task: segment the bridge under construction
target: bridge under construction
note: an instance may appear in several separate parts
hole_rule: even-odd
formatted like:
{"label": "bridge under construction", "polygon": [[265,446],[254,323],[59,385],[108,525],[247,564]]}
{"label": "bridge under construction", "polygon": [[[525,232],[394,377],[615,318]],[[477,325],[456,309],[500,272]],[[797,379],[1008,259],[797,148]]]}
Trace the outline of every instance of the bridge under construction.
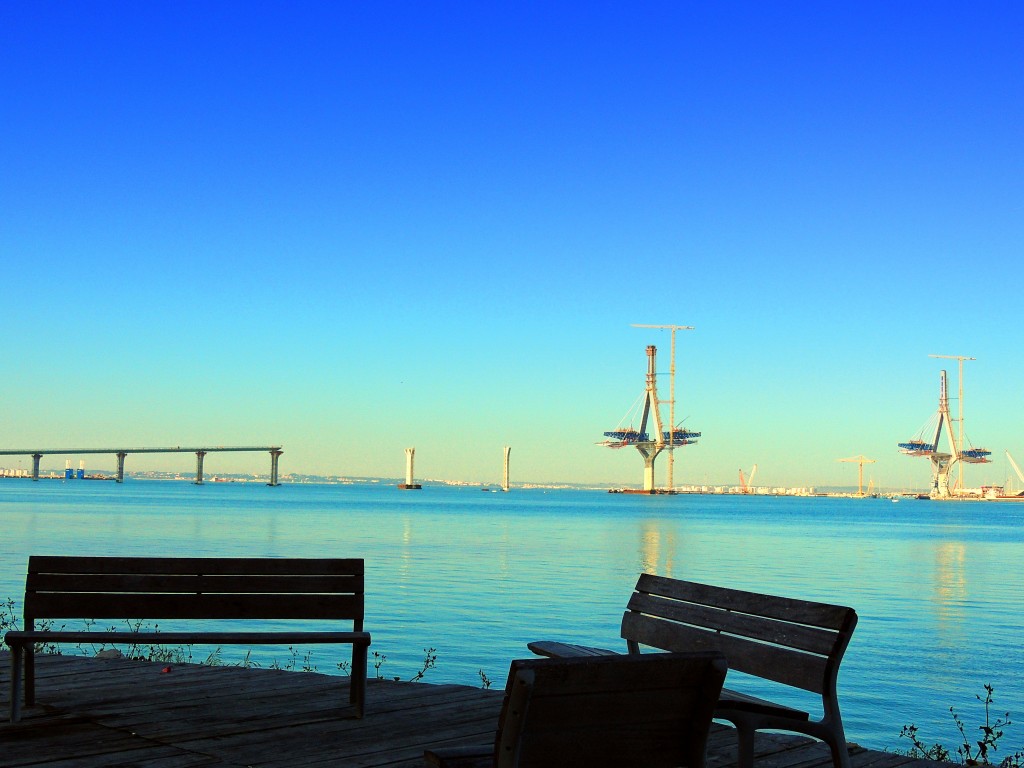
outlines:
{"label": "bridge under construction", "polygon": [[[670,422],[670,429],[664,430],[660,406],[664,401],[659,400],[657,391],[656,350],[655,345],[648,345],[646,351],[648,362],[645,390],[631,411],[617,428],[603,433],[608,439],[597,444],[612,448],[635,447],[644,460],[643,493],[675,493],[673,479],[670,466],[666,488],[662,491],[656,490],[654,470],[655,460],[663,450],[668,449],[670,458],[675,447],[693,444],[702,433],[687,430]],[[674,357],[673,353],[671,395],[670,402],[674,419]],[[648,432],[648,423],[652,415],[654,420],[654,437]],[[672,328],[674,341],[674,331],[683,326],[643,326]],[[635,426],[637,417],[639,417],[639,426]]]}
{"label": "bridge under construction", "polygon": [[[972,447],[964,434],[963,395],[963,360],[975,360],[969,357],[938,355],[930,356],[954,359],[959,361],[958,400],[958,418],[954,419],[950,413],[947,374],[945,370],[940,371],[940,388],[938,410],[913,439],[898,444],[900,451],[909,456],[929,458],[932,466],[932,478],[929,496],[934,499],[950,499],[964,495],[963,467],[967,464],[989,463],[990,450]],[[945,432],[949,447],[948,452],[939,450],[940,439]],[[954,469],[958,469],[956,481],[950,486],[951,476]],[[959,428],[954,432],[953,425],[955,421]]]}
{"label": "bridge under construction", "polygon": [[278,463],[283,451],[281,446],[226,446],[204,447],[179,447],[153,448],[142,447],[130,448],[43,449],[0,449],[0,455],[27,455],[33,458],[32,480],[38,480],[40,460],[45,455],[111,454],[117,456],[117,467],[116,482],[123,483],[125,458],[130,454],[151,453],[195,453],[197,461],[195,484],[203,484],[204,477],[203,472],[204,458],[208,453],[219,452],[269,452],[271,457],[270,486],[278,486]]}

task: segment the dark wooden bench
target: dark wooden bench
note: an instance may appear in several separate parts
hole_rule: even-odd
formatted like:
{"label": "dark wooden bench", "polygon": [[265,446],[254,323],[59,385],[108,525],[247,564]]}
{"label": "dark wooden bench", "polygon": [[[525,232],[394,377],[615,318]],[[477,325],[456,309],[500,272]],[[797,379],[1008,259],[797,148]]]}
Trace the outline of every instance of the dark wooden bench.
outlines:
{"label": "dark wooden bench", "polygon": [[704,768],[707,741],[714,708],[727,671],[725,659],[718,653],[665,654],[517,660],[511,663],[502,709],[493,743],[479,746],[434,748],[424,753],[428,765],[444,768],[512,768],[519,765],[535,768],[592,768],[596,766],[662,766]]}
{"label": "dark wooden bench", "polygon": [[[11,723],[20,720],[21,676],[24,668],[24,695],[26,706],[35,702],[34,657],[36,643],[119,643],[167,645],[351,644],[350,697],[357,718],[364,715],[368,648],[372,638],[364,629],[364,562],[360,559],[78,557],[33,556],[29,559],[24,606],[24,630],[6,632],[4,639],[12,652]],[[351,623],[352,631],[122,631],[100,632],[36,629],[36,620],[78,619],[201,620],[340,620]]]}
{"label": "dark wooden bench", "polygon": [[[714,716],[734,723],[739,740],[738,761],[741,768],[753,766],[754,732],[763,729],[797,732],[820,739],[829,745],[835,768],[849,768],[849,756],[836,691],[839,666],[857,622],[856,611],[846,607],[748,592],[645,574],[640,576],[621,623],[621,637],[626,640],[628,653],[639,654],[641,646],[672,652],[715,650],[724,654],[731,669],[821,695],[823,716],[817,720],[807,712],[723,688]],[[611,650],[547,641],[528,643],[530,650],[544,656],[565,657],[615,654]]]}

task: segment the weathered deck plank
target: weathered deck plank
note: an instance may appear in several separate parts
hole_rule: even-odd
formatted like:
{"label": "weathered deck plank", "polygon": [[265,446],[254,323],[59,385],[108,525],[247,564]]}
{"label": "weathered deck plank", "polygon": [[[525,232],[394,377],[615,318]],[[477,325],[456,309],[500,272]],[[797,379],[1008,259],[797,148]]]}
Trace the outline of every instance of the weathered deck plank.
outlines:
{"label": "weathered deck plank", "polygon": [[[172,665],[132,661],[44,655],[37,658],[37,706],[26,709],[21,724],[0,723],[0,751],[4,768],[89,768],[103,766],[139,766],[171,768],[308,766],[312,768],[410,768],[423,766],[423,749],[450,744],[492,742],[503,692],[463,686],[369,680],[366,717],[356,720],[349,705],[346,678],[320,674],[222,666]],[[831,768],[831,760],[825,745],[806,738],[774,734],[757,735],[756,768]],[[715,724],[709,743],[709,768],[731,768],[735,763],[736,738],[733,728]],[[926,768],[910,758],[852,747],[852,768]],[[10,654],[0,653],[0,712],[8,709]]]}

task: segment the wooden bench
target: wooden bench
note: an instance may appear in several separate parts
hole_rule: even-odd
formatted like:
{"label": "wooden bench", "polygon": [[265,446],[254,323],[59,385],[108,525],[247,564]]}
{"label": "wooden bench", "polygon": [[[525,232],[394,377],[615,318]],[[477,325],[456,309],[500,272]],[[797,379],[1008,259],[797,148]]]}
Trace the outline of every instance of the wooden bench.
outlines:
{"label": "wooden bench", "polygon": [[687,768],[704,768],[707,741],[715,704],[727,671],[725,659],[717,653],[621,655],[582,658],[514,660],[511,664],[502,708],[494,741],[481,746],[433,748],[424,753],[428,765],[440,768],[592,768],[596,766],[683,766]]}
{"label": "wooden bench", "polygon": [[[34,655],[37,643],[121,643],[161,645],[342,644],[352,645],[350,697],[356,717],[363,717],[370,633],[364,632],[364,562],[360,559],[73,557],[33,556],[29,559],[24,606],[24,631],[8,631],[3,638],[12,651],[10,722],[20,720],[21,676],[24,668],[24,698],[27,706],[35,702]],[[82,619],[197,620],[350,620],[352,631],[123,631],[97,632],[36,629],[36,620]]]}
{"label": "wooden bench", "polygon": [[[644,574],[640,576],[621,623],[621,637],[626,640],[628,653],[639,654],[641,646],[672,652],[715,650],[725,654],[730,669],[821,695],[824,716],[816,720],[807,712],[723,688],[714,716],[734,723],[739,741],[738,757],[741,768],[752,767],[755,730],[783,730],[809,735],[828,743],[835,768],[849,768],[850,763],[836,690],[839,666],[858,619],[852,608],[736,590]],[[545,657],[604,656],[616,651],[542,640],[527,644],[532,651]]]}

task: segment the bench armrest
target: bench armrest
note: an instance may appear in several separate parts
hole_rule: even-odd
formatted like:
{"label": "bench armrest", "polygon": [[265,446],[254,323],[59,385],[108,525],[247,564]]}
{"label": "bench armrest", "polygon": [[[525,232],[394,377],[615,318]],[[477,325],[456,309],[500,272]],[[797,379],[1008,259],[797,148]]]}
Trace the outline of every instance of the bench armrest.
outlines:
{"label": "bench armrest", "polygon": [[619,655],[617,651],[553,641],[535,641],[527,644],[528,649],[534,653],[541,656],[560,658]]}

